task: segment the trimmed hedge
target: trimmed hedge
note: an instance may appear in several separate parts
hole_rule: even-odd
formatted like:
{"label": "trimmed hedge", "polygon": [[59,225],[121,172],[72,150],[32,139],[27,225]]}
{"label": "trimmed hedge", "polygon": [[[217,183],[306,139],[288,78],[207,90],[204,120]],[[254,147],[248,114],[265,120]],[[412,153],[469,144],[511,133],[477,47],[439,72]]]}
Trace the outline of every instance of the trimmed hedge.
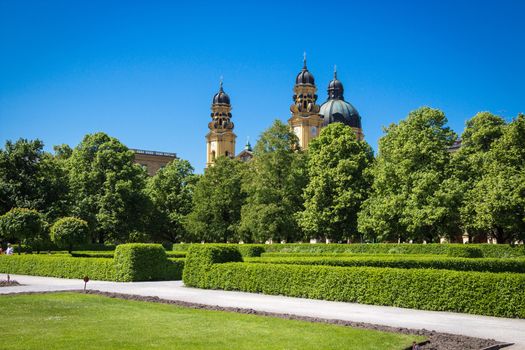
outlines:
{"label": "trimmed hedge", "polygon": [[[462,244],[406,244],[379,243],[367,244],[321,244],[299,243],[289,243],[285,244],[228,244],[232,246],[242,247],[253,246],[261,247],[266,252],[293,253],[344,253],[385,254],[430,254],[447,255],[449,247],[458,246],[458,247],[467,246]],[[491,258],[507,258],[525,256],[525,245],[514,246],[498,244],[468,244],[469,247],[479,248],[482,252],[484,257]],[[189,244],[175,244],[174,249],[178,251],[186,251],[192,246],[201,244]]]}
{"label": "trimmed hedge", "polygon": [[243,260],[241,253],[236,247],[225,245],[221,246],[217,245],[194,245],[189,248],[188,255],[185,262],[185,267],[183,273],[183,280],[185,285],[198,287],[206,284],[208,273],[211,267],[216,264],[235,261],[242,262]]}
{"label": "trimmed hedge", "polygon": [[159,244],[130,243],[132,244],[123,244],[117,246],[114,257],[116,276],[117,281],[141,281],[162,280],[169,279],[169,275],[171,270],[164,248]]}
{"label": "trimmed hedge", "polygon": [[93,280],[115,280],[115,269],[113,259],[99,258],[72,258],[67,256],[39,255],[14,255],[10,256],[2,255],[0,258],[0,272],[5,273],[31,275],[55,277],[81,279],[86,276]]}
{"label": "trimmed hedge", "polygon": [[430,269],[439,269],[463,271],[468,271],[491,272],[497,273],[504,272],[525,273],[525,259],[499,259],[489,258],[483,259],[453,258],[444,256],[390,255],[375,256],[371,255],[362,256],[354,255],[355,256],[329,257],[272,257],[252,258],[247,260],[247,262],[258,263],[308,265],[347,266],[345,267],[358,266],[380,267],[413,269],[419,268]]}
{"label": "trimmed hedge", "polygon": [[464,272],[423,269],[407,269],[360,267],[315,266],[226,262],[229,257],[238,261],[240,253],[235,254],[230,247],[214,247],[208,249],[204,248],[189,251],[183,279],[185,284],[197,287],[251,292],[378,305],[384,305],[428,310],[460,312],[505,317],[516,317],[525,318],[525,275],[509,273]]}
{"label": "trimmed hedge", "polygon": [[451,257],[472,258],[482,258],[483,254],[482,250],[477,247],[473,247],[464,245],[465,246],[451,246],[448,248],[447,255]]}
{"label": "trimmed hedge", "polygon": [[68,254],[29,254],[8,256],[4,255],[0,256],[0,273],[20,274],[68,278],[82,278],[87,275],[93,280],[122,281],[167,280],[181,280],[184,267],[184,259],[178,258],[172,258],[168,259],[161,245],[149,244],[127,244],[119,246],[116,250],[115,258],[101,258],[92,256],[108,254],[104,252],[87,252],[93,257],[72,257]]}
{"label": "trimmed hedge", "polygon": [[173,249],[179,252],[187,252],[191,247],[196,246],[207,246],[230,247],[237,247],[243,257],[258,257],[265,252],[265,250],[268,245],[264,244],[242,244],[220,243],[207,243],[203,244],[199,243],[177,243],[179,244],[174,244]]}

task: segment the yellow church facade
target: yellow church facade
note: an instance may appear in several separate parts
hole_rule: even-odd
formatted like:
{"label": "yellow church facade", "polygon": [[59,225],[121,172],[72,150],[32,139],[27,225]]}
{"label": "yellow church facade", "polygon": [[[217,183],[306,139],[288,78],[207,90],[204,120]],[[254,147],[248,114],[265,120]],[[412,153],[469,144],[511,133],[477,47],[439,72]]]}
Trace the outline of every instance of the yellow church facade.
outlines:
{"label": "yellow church facade", "polygon": [[[332,123],[339,122],[351,127],[360,141],[364,139],[361,123],[361,117],[357,111],[349,102],[345,101],[343,84],[337,78],[337,73],[334,69],[334,77],[328,86],[328,99],[321,105],[317,104],[317,89],[313,74],[308,70],[305,56],[302,69],[296,77],[294,88],[293,103],[290,107],[291,116],[288,121],[291,129],[298,138],[301,149],[307,149],[311,140],[318,136],[322,128]],[[230,97],[224,92],[221,80],[220,89],[213,97],[211,109],[211,116],[212,120],[208,125],[209,131],[206,137],[206,167],[212,166],[216,158],[222,156],[235,157],[235,145],[236,137],[232,120]],[[244,161],[249,160],[253,156],[251,148],[248,143],[245,149],[236,157]]]}

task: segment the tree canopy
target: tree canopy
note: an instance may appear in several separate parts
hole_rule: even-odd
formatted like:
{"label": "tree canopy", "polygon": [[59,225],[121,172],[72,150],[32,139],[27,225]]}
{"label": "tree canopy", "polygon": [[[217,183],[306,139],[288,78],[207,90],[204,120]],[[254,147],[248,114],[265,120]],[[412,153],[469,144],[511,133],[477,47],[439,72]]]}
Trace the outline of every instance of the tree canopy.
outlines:
{"label": "tree canopy", "polygon": [[358,239],[357,228],[357,216],[363,201],[367,198],[372,181],[371,177],[366,171],[373,161],[373,152],[370,146],[364,141],[358,141],[352,129],[340,123],[334,123],[322,129],[320,136],[314,139],[309,146],[308,168],[309,182],[304,192],[305,210],[299,214],[300,225],[310,238],[327,238],[334,241]]}
{"label": "tree canopy", "polygon": [[301,195],[307,183],[306,162],[306,155],[299,150],[298,139],[288,126],[277,119],[271,127],[263,132],[254,149],[254,158],[250,163],[245,178],[243,188],[247,196],[246,203],[242,206],[240,231],[244,237],[252,237],[253,241],[263,242],[267,240],[282,241],[280,240],[294,241],[303,237],[296,218],[296,213],[303,210],[303,201]]}
{"label": "tree canopy", "polygon": [[137,229],[142,231],[149,204],[144,190],[147,175],[139,165],[133,163],[133,152],[116,139],[103,133],[87,134],[83,140],[73,151],[68,160],[69,180],[71,191],[71,214],[86,221],[94,235],[92,239],[101,243],[106,241],[115,242],[125,242],[132,231]]}
{"label": "tree canopy", "polygon": [[186,237],[185,220],[186,216],[191,212],[192,206],[192,198],[195,179],[192,167],[188,161],[179,159],[175,159],[169,163],[148,180],[146,188],[146,192],[152,203],[152,211],[148,229],[153,239],[158,241],[177,242]]}
{"label": "tree canopy", "polygon": [[389,241],[424,240],[431,242],[455,229],[448,219],[454,214],[447,195],[442,190],[442,185],[449,173],[450,155],[448,149],[456,139],[455,133],[446,126],[447,120],[443,112],[426,107],[411,112],[405,120],[386,128],[384,137],[380,138],[378,156],[371,170],[374,180],[370,197],[366,200],[359,215],[359,228],[369,239]]}
{"label": "tree canopy", "polygon": [[188,218],[188,230],[190,234],[190,239],[196,241],[203,240],[207,242],[229,242],[242,240],[246,241],[250,241],[250,237],[241,237],[239,234],[239,227],[241,215],[241,208],[245,200],[245,194],[242,190],[242,183],[246,165],[238,160],[225,157],[219,157],[213,166],[207,169],[196,184],[193,196],[193,210]]}

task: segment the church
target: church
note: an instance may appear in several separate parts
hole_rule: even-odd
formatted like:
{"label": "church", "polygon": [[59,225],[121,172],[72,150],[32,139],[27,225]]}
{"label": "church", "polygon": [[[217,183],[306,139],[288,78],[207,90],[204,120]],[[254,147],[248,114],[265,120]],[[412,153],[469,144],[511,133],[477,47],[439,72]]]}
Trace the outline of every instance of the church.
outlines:
{"label": "church", "polygon": [[[364,136],[361,125],[361,117],[353,105],[344,100],[344,90],[342,82],[337,79],[337,71],[334,69],[334,76],[328,85],[328,99],[321,105],[317,104],[317,89],[313,74],[308,70],[305,56],[302,69],[296,77],[293,92],[293,103],[290,107],[291,116],[288,121],[290,127],[298,138],[301,149],[307,149],[310,141],[319,135],[321,129],[329,124],[339,122],[351,127],[359,140],[363,140]],[[236,136],[234,132],[234,124],[232,120],[230,97],[224,92],[223,85],[221,80],[219,91],[213,96],[211,110],[211,121],[208,125],[209,131],[206,136],[207,146],[206,150],[207,154],[206,168],[212,166],[216,158],[221,156],[234,157],[247,161],[253,157],[251,146],[248,142],[243,151],[236,155],[235,150]]]}

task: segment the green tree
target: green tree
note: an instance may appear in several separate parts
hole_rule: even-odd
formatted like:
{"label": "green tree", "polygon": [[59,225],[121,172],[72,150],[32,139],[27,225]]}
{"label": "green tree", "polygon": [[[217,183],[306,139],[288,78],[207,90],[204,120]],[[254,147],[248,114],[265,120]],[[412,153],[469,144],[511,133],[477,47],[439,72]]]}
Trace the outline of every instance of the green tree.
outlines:
{"label": "green tree", "polygon": [[172,242],[177,242],[187,235],[184,224],[186,217],[190,212],[192,207],[192,196],[195,176],[193,174],[193,169],[188,161],[179,159],[175,159],[169,163],[148,180],[146,191],[153,205],[152,218],[148,229],[155,240],[160,240]]}
{"label": "green tree", "polygon": [[467,195],[466,202],[467,211],[473,216],[469,224],[472,228],[489,232],[497,239],[497,243],[511,243],[515,240],[525,239],[525,115],[520,114],[517,118],[503,128],[502,136],[495,140],[486,155],[487,159],[483,163],[483,173],[480,179]]}
{"label": "green tree", "polygon": [[74,217],[65,217],[58,220],[51,226],[50,235],[52,241],[59,247],[68,249],[69,253],[71,253],[74,245],[85,243],[89,240],[89,228],[87,222],[81,219]]}
{"label": "green tree", "polygon": [[397,124],[392,124],[385,130],[386,134],[380,139],[378,156],[371,170],[374,180],[370,197],[365,201],[358,218],[359,230],[372,239],[391,241],[399,240],[404,241],[409,239],[433,241],[457,228],[456,222],[449,220],[455,214],[447,193],[442,191],[443,182],[449,177],[450,155],[448,149],[456,139],[456,135],[445,125],[447,120],[444,114],[438,110],[424,107],[411,112],[406,119]]}
{"label": "green tree", "polygon": [[145,186],[147,175],[141,167],[133,162],[134,154],[124,145],[116,139],[103,133],[87,134],[81,143],[75,148],[67,161],[69,170],[69,183],[71,191],[71,214],[88,222],[92,235],[92,240],[102,243],[106,241],[119,243],[127,241],[130,233],[135,230],[143,231],[146,218],[151,206],[145,191]]}
{"label": "green tree", "polygon": [[371,176],[365,171],[373,163],[373,152],[370,146],[364,141],[358,141],[352,129],[340,123],[334,123],[322,129],[320,136],[314,139],[309,146],[308,170],[309,182],[304,193],[305,209],[299,216],[299,223],[310,238],[319,238],[323,237],[336,241],[357,239],[357,215],[363,201],[367,198],[371,182]]}
{"label": "green tree", "polygon": [[43,143],[39,140],[31,140],[20,139],[14,143],[7,140],[4,150],[0,149],[0,214],[6,213],[12,208],[19,207],[30,208],[40,211],[45,216],[46,220],[51,220],[65,213],[67,209],[67,195],[68,189],[66,172],[52,155],[43,151]]}
{"label": "green tree", "polygon": [[250,237],[244,237],[240,236],[238,231],[241,215],[241,208],[245,200],[245,195],[242,190],[242,183],[246,165],[238,160],[225,157],[219,157],[213,166],[207,169],[196,184],[193,199],[193,210],[189,216],[187,225],[191,240],[195,241],[218,242],[230,242],[236,240],[250,241]]}
{"label": "green tree", "polygon": [[468,232],[471,237],[478,233],[483,233],[478,230],[475,224],[476,216],[473,211],[473,206],[468,203],[467,199],[472,197],[476,185],[482,178],[484,174],[485,163],[488,161],[488,153],[492,147],[493,143],[501,137],[506,122],[500,117],[487,112],[480,112],[466,122],[466,127],[461,138],[462,140],[461,147],[456,153],[452,155],[452,176],[446,180],[443,187],[450,197],[455,199],[454,203],[457,205],[458,225]]}
{"label": "green tree", "polygon": [[246,174],[243,189],[247,195],[247,199],[241,210],[241,220],[240,231],[243,237],[252,237],[253,240],[261,242],[271,239],[275,241],[294,241],[303,237],[302,233],[296,219],[296,213],[303,210],[302,193],[308,181],[306,167],[306,154],[298,150],[298,142],[297,138],[287,125],[277,119],[270,128],[263,132],[254,149],[254,158],[249,164],[249,168]]}
{"label": "green tree", "polygon": [[0,236],[7,241],[18,241],[19,249],[18,253],[20,254],[21,250],[21,244],[22,242],[30,244],[33,240],[37,239],[43,230],[44,222],[41,214],[34,209],[20,208],[14,208],[9,211],[0,217]]}

